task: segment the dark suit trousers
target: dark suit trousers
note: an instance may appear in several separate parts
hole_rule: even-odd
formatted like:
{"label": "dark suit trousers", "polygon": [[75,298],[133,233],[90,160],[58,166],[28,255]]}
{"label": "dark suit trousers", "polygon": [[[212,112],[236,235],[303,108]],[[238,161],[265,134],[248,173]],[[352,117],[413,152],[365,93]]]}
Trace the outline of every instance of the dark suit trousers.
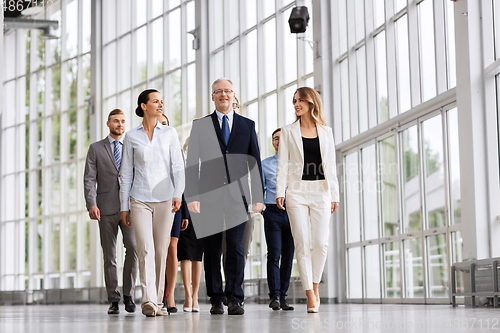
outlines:
{"label": "dark suit trousers", "polygon": [[[272,299],[273,296],[283,297],[286,296],[288,291],[292,267],[294,252],[294,244],[287,212],[280,209],[275,205],[267,205],[264,214],[264,230],[268,249],[267,260],[267,277],[269,289],[269,295]],[[281,257],[281,267],[280,264],[280,255]]]}
{"label": "dark suit trousers", "polygon": [[109,303],[120,301],[121,297],[118,285],[118,281],[116,257],[116,244],[118,228],[122,229],[123,243],[126,250],[123,273],[123,294],[129,296],[133,296],[134,287],[137,274],[137,255],[135,235],[132,227],[129,228],[123,225],[120,220],[120,212],[113,215],[102,216],[99,222],[101,245],[103,252],[105,281],[108,298]]}
{"label": "dark suit trousers", "polygon": [[[244,299],[243,286],[245,261],[243,242],[245,231],[246,221],[230,229],[226,230],[226,238],[227,254],[225,268],[225,276],[226,280],[225,291],[223,289],[223,285],[221,271],[221,261],[223,233],[221,232],[205,237],[201,239],[204,252],[204,264],[207,293],[212,304],[219,302],[223,302],[226,296],[228,300],[235,299],[242,303]],[[229,208],[224,214],[224,219],[228,221],[240,217],[232,214]]]}

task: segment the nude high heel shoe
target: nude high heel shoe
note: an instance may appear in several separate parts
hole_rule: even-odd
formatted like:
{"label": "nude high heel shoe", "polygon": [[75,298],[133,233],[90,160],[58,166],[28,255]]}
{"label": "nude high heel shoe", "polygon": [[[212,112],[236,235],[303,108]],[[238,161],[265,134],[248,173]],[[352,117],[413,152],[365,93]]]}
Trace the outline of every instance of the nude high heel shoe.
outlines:
{"label": "nude high heel shoe", "polygon": [[318,313],[319,311],[319,307],[318,306],[311,308],[307,308],[307,313]]}
{"label": "nude high heel shoe", "polygon": [[[192,312],[198,313],[199,312],[200,312],[199,304],[198,304],[198,300],[197,296],[195,299],[193,296],[192,303]],[[195,303],[196,305],[197,303],[198,307],[195,307]]]}
{"label": "nude high heel shoe", "polygon": [[318,313],[319,303],[316,299],[315,295],[314,298],[315,302],[316,300],[314,307],[308,307],[307,309],[307,313]]}

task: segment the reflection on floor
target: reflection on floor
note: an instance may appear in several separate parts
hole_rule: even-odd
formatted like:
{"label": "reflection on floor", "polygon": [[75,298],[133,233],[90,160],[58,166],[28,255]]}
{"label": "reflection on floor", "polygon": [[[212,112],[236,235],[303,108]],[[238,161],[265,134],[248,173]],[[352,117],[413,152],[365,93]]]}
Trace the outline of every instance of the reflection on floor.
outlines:
{"label": "reflection on floor", "polygon": [[306,314],[306,304],[295,304],[295,311],[273,311],[264,304],[245,304],[245,315],[237,316],[219,315],[209,315],[209,305],[201,303],[201,312],[197,314],[180,312],[169,316],[150,318],[146,318],[138,312],[134,314],[127,314],[120,303],[120,315],[107,315],[107,305],[60,305],[0,306],[0,333],[20,332],[65,332],[72,333],[83,332],[87,333],[110,332],[116,333],[125,332],[161,332],[165,333],[178,332],[191,332],[244,333],[248,332],[267,333],[305,331],[384,332],[480,332],[486,332],[500,329],[498,310],[489,308],[466,308],[462,306],[454,308],[448,305],[379,305],[342,304],[322,305],[318,314]]}

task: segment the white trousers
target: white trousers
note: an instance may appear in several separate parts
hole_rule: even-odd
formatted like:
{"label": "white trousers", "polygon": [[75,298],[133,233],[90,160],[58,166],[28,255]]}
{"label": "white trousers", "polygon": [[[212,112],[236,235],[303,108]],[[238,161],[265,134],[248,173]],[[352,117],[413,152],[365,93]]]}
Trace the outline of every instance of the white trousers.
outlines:
{"label": "white trousers", "polygon": [[309,290],[313,289],[313,283],[319,283],[321,278],[326,260],[329,237],[329,226],[331,211],[331,197],[326,180],[312,181],[302,181],[292,186],[288,186],[286,194],[286,208],[289,217],[292,235],[294,240],[296,257],[300,276],[304,290]]}
{"label": "white trousers", "polygon": [[130,219],[134,228],[136,240],[140,280],[142,288],[142,306],[146,303],[151,302],[161,309],[163,301],[165,282],[166,261],[173,221],[172,204],[172,200],[161,202],[143,202],[131,198],[130,209]]}

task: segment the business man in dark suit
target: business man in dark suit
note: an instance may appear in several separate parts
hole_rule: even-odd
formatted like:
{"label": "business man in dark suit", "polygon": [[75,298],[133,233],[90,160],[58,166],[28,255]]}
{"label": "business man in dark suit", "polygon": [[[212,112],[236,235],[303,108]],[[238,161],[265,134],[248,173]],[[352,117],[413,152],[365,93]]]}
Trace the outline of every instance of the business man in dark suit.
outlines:
{"label": "business man in dark suit", "polygon": [[126,251],[123,273],[123,289],[125,309],[128,312],[135,312],[136,307],[133,298],[133,294],[137,272],[137,257],[135,236],[133,228],[126,227],[120,220],[119,179],[119,173],[122,155],[123,137],[125,130],[125,116],[122,110],[116,109],[109,113],[107,124],[110,133],[106,138],[90,145],[87,156],[84,177],[84,188],[86,204],[91,219],[99,221],[101,244],[103,252],[105,283],[110,306],[107,314],[119,314],[119,308],[118,304],[121,298],[118,286],[118,280],[116,258],[116,243],[118,228],[122,229],[123,241]]}
{"label": "business man in dark suit", "polygon": [[[230,80],[221,77],[212,84],[212,99],[215,105],[215,110],[212,114],[193,122],[187,159],[185,196],[197,236],[202,239],[204,251],[204,263],[207,292],[212,305],[210,312],[216,314],[224,314],[223,302],[226,297],[228,301],[228,315],[240,315],[245,312],[241,304],[244,300],[243,287],[245,261],[243,243],[246,223],[249,209],[259,214],[263,208],[263,198],[262,171],[260,161],[260,154],[254,122],[235,113],[232,107],[235,94]],[[223,291],[221,271],[222,234],[225,229],[227,251],[225,275],[226,286]],[[251,183],[249,187],[248,176],[250,172]]]}

